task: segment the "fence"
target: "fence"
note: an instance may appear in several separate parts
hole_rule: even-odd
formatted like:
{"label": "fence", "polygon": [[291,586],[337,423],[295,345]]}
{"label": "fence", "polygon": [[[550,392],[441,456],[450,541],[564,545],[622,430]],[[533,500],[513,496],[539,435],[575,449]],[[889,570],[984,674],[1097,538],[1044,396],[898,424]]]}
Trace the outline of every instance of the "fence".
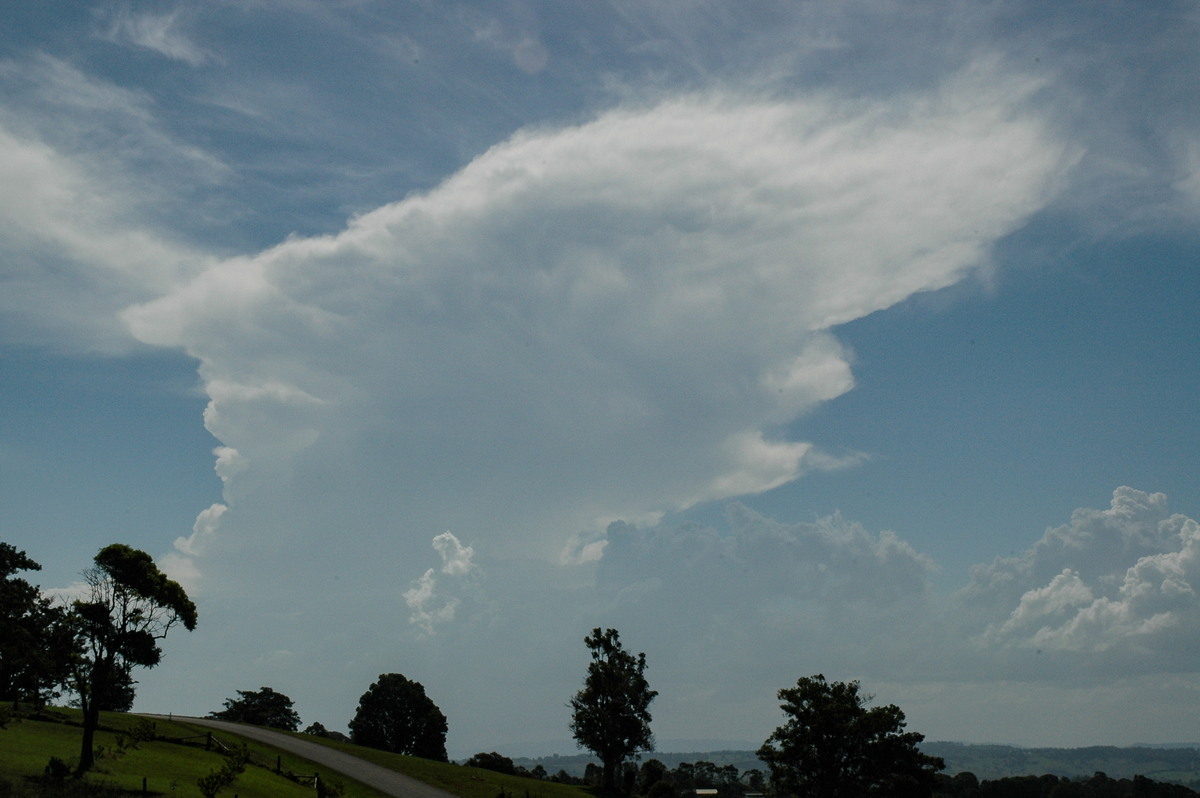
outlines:
{"label": "fence", "polygon": [[[299,773],[284,767],[282,755],[276,754],[272,763],[270,757],[247,748],[247,765],[259,767],[270,771],[281,777],[302,785],[311,785],[320,798],[337,793],[329,785],[322,781],[319,773]],[[153,739],[160,741],[198,747],[202,744],[206,751],[215,750],[224,755],[235,754],[236,748],[218,737],[211,730],[202,734],[180,737],[171,737],[154,735]],[[145,780],[143,778],[143,795],[147,795]]]}

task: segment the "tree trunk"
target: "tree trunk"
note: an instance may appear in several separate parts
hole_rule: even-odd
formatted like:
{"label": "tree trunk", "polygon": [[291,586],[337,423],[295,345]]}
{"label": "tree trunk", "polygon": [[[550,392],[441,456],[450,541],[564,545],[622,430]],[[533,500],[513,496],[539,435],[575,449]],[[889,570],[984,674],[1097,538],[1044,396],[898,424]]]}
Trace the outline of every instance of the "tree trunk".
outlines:
{"label": "tree trunk", "polygon": [[99,705],[93,700],[83,702],[83,726],[81,747],[78,765],[74,775],[78,779],[94,765],[94,737],[99,724]]}
{"label": "tree trunk", "polygon": [[620,769],[622,758],[618,757],[603,757],[602,780],[602,789],[605,794],[615,794],[616,790],[617,776]]}

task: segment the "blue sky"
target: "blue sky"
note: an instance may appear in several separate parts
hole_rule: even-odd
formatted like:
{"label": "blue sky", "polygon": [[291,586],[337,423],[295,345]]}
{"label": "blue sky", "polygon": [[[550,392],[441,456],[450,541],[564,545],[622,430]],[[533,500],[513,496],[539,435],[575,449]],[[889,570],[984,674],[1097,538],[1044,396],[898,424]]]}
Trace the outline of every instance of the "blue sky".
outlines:
{"label": "blue sky", "polygon": [[1200,567],[1196,302],[1200,289],[1199,11],[1194,3],[509,3],[221,2],[10,4],[0,33],[0,303],[0,535],[43,564],[41,585],[65,596],[100,546],[119,540],[149,551],[197,600],[200,627],[168,639],[165,663],[140,677],[138,710],[206,714],[238,691],[268,685],[293,697],[303,720],[340,729],[375,676],[392,670],[422,682],[449,718],[451,752],[570,753],[566,706],[587,665],[582,639],[594,626],[614,626],[649,661],[658,739],[761,742],[780,720],[774,692],[811,673],[861,681],[931,739],[1069,745],[1196,741]]}

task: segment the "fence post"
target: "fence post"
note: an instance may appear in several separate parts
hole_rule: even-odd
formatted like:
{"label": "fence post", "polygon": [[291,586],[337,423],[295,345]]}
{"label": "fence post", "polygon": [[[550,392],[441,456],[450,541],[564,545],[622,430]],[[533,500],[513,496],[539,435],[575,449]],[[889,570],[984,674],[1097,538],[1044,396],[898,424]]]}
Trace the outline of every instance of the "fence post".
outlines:
{"label": "fence post", "polygon": [[206,751],[211,750],[211,747],[213,739],[213,735],[211,731],[206,733],[206,740],[205,749]]}
{"label": "fence post", "polygon": [[275,770],[275,774],[280,774],[282,769],[281,766],[281,755],[277,755]]}
{"label": "fence post", "polygon": [[147,782],[147,777],[144,776],[142,780],[142,795],[144,796],[148,795]]}

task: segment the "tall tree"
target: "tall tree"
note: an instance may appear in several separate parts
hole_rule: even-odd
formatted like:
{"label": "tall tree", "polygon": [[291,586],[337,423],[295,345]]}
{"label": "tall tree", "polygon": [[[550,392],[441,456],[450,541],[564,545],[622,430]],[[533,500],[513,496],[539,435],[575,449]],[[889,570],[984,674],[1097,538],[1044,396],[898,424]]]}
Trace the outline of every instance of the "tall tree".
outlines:
{"label": "tall tree", "polygon": [[445,716],[426,694],[423,685],[395,672],[381,675],[360,698],[355,717],[349,724],[351,740],[359,745],[441,761],[447,761],[445,743],[447,724]]}
{"label": "tall tree", "polygon": [[83,731],[77,775],[81,775],[94,765],[93,743],[101,710],[123,683],[131,686],[130,673],[133,667],[153,667],[160,662],[162,652],[158,644],[175,625],[181,624],[190,631],[197,623],[197,609],[181,586],[161,572],[148,554],[123,544],[112,544],[100,550],[94,559],[94,566],[82,572],[88,588],[86,597],[73,604],[82,653],[74,664],[71,681],[83,711]]}
{"label": "tall tree", "polygon": [[658,693],[650,689],[645,677],[646,659],[644,652],[635,656],[623,649],[617,630],[596,628],[584,641],[592,654],[583,688],[571,699],[572,719],[570,727],[579,746],[590,750],[600,758],[603,766],[602,785],[606,791],[614,791],[624,761],[641,751],[653,751],[654,741],[650,727],[651,717],[648,707]]}
{"label": "tall tree", "polygon": [[224,703],[226,709],[210,713],[209,717],[231,721],[247,723],[292,731],[296,731],[300,724],[300,716],[293,708],[293,701],[286,695],[264,686],[258,691],[238,691],[239,699],[227,699]]}
{"label": "tall tree", "polygon": [[931,795],[937,772],[944,768],[943,760],[923,754],[917,746],[925,738],[921,734],[903,731],[906,724],[903,712],[895,705],[867,708],[871,696],[861,695],[859,682],[827,682],[822,674],[798,679],[797,686],[780,690],[778,694],[787,722],[775,730],[756,754],[768,765],[776,794],[837,798],[861,796],[892,796],[899,798]]}
{"label": "tall tree", "polygon": [[65,624],[66,612],[42,596],[39,587],[17,576],[17,572],[41,570],[41,565],[10,544],[0,541],[0,698],[12,701],[15,707],[21,700],[41,702],[49,691],[63,680],[72,652],[73,638]]}

